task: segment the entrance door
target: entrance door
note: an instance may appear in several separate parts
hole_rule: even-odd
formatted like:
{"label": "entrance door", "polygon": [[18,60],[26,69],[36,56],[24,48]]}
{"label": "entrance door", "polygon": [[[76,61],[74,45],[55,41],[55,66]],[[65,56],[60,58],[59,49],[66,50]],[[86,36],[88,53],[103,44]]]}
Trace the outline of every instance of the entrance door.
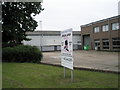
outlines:
{"label": "entrance door", "polygon": [[100,41],[99,40],[95,40],[94,42],[95,50],[100,50]]}

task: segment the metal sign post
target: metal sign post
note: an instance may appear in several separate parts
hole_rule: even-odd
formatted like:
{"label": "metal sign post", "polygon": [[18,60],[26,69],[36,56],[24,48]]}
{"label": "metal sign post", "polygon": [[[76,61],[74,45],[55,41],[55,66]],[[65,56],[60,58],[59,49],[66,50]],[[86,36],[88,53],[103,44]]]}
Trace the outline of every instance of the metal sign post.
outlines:
{"label": "metal sign post", "polygon": [[64,66],[64,80],[66,77],[66,68]]}
{"label": "metal sign post", "polygon": [[[74,80],[74,70],[71,70],[71,82],[75,81]],[[64,80],[66,77],[66,67],[64,67]]]}
{"label": "metal sign post", "polygon": [[74,72],[75,71],[71,70],[71,82],[75,81],[74,80]]}
{"label": "metal sign post", "polygon": [[66,68],[71,69],[71,81],[73,82],[74,75],[72,74],[74,74],[73,71],[73,48],[72,35],[72,29],[66,29],[68,30],[61,31],[61,64],[64,68],[64,78],[66,78]]}

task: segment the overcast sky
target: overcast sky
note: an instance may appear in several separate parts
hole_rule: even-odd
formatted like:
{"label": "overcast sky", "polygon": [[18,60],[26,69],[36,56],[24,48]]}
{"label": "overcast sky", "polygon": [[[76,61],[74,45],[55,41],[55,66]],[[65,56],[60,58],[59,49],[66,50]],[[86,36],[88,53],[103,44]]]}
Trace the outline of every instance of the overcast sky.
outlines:
{"label": "overcast sky", "polygon": [[[66,29],[73,28],[74,31],[78,31],[80,30],[80,26],[86,24],[103,19],[109,18],[110,17],[117,16],[118,14],[118,3],[120,0],[43,0],[42,7],[45,9],[40,14],[35,17],[35,18],[38,22],[41,21],[42,21],[42,26],[43,27],[38,26],[36,30],[40,30],[42,28],[42,30],[59,30],[61,31]],[[39,25],[41,24],[39,23],[38,23]]]}

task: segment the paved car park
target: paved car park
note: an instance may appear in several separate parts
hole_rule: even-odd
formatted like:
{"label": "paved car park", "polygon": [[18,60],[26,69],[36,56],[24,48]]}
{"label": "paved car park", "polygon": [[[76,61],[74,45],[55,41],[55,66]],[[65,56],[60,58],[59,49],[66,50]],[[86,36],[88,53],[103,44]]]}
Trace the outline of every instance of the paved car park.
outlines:
{"label": "paved car park", "polygon": [[[111,52],[99,51],[89,50],[91,51],[78,50],[77,51],[73,51],[74,59],[74,67],[87,68],[102,70],[114,71],[118,71],[118,52]],[[61,53],[60,51],[58,52],[43,52],[43,58],[41,62],[44,63],[59,65],[61,64]]]}

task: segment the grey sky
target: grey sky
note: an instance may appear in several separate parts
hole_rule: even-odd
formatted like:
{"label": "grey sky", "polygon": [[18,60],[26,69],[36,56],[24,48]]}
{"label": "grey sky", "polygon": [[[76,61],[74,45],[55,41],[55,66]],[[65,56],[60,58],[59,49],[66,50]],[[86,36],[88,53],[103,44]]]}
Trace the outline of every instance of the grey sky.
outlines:
{"label": "grey sky", "polygon": [[[42,2],[43,8],[46,10],[42,11],[43,12],[38,15],[37,15],[35,19],[39,22],[40,21],[42,21],[42,29],[45,30],[62,30],[70,28],[74,28],[72,29],[76,31],[80,30],[80,26],[86,24],[99,20],[111,17],[118,15],[118,3],[120,0],[43,0],[43,4]],[[40,26],[36,28],[36,30],[40,29]]]}

